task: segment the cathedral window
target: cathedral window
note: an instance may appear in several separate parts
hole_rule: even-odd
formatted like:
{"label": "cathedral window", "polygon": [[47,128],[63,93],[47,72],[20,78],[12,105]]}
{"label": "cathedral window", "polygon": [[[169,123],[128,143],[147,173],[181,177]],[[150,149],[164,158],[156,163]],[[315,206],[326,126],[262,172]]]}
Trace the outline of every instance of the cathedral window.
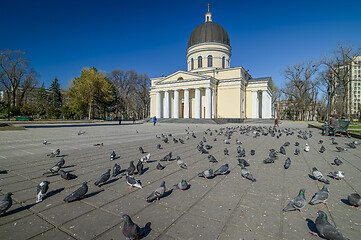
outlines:
{"label": "cathedral window", "polygon": [[222,68],[225,68],[225,57],[223,55],[222,60]]}
{"label": "cathedral window", "polygon": [[209,55],[207,61],[208,59],[207,63],[208,61],[208,67],[212,67],[213,63],[213,59],[211,55]]}
{"label": "cathedral window", "polygon": [[195,69],[194,68],[194,60],[195,59],[191,58],[191,70]]}
{"label": "cathedral window", "polygon": [[198,59],[198,68],[202,68],[202,56],[199,56]]}

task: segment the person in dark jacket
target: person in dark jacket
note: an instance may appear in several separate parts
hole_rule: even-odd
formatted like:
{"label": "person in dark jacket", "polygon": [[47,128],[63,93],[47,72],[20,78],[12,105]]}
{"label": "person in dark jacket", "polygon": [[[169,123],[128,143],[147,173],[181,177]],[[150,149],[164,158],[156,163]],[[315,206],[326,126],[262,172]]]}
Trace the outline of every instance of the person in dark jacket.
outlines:
{"label": "person in dark jacket", "polygon": [[154,127],[155,125],[157,120],[155,116],[153,118]]}
{"label": "person in dark jacket", "polygon": [[333,136],[335,132],[335,129],[339,127],[339,123],[337,118],[335,116],[331,115],[329,115],[330,123],[330,135]]}
{"label": "person in dark jacket", "polygon": [[119,121],[119,125],[121,125],[121,124],[122,119],[120,115],[118,119]]}

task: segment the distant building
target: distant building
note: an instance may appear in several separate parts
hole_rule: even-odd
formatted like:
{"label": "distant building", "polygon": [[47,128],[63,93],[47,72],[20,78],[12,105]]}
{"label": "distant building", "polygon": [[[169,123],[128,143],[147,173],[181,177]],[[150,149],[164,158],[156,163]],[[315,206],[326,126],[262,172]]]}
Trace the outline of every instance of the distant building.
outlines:
{"label": "distant building", "polygon": [[351,102],[350,100],[351,106],[351,115],[355,115],[359,114],[359,110],[361,107],[361,60],[361,56],[358,56],[351,64],[351,76],[350,87],[351,91],[350,94]]}

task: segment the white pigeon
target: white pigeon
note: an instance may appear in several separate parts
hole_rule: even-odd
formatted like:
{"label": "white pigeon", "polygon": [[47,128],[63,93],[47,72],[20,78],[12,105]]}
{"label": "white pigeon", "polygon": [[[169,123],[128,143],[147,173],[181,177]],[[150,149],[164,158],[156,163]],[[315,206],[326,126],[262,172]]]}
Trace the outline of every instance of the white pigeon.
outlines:
{"label": "white pigeon", "polygon": [[148,155],[143,156],[140,160],[142,163],[146,163],[150,158],[150,153],[146,154]]}
{"label": "white pigeon", "polygon": [[305,152],[309,152],[310,150],[310,148],[308,144],[307,145],[307,142],[304,150]]}
{"label": "white pigeon", "polygon": [[48,190],[48,185],[51,184],[47,181],[44,181],[40,183],[37,187],[37,192],[36,203],[38,203],[42,201],[44,196],[45,196]]}
{"label": "white pigeon", "polygon": [[44,139],[43,142],[44,146],[45,145],[48,143],[46,139]]}

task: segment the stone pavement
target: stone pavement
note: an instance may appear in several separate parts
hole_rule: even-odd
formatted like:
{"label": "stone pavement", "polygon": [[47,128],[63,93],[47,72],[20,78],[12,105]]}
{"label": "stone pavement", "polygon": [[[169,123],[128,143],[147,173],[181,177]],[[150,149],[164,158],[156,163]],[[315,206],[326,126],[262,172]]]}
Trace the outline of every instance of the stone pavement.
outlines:
{"label": "stone pavement", "polygon": [[[205,134],[205,130],[209,128],[213,130],[228,126],[246,126],[239,124],[218,125],[198,124],[179,124],[161,123],[154,127],[151,123],[122,125],[78,126],[70,127],[32,128],[22,131],[0,132],[0,170],[7,170],[7,174],[0,174],[0,198],[9,191],[13,192],[14,204],[5,215],[0,217],[0,235],[2,239],[125,239],[122,233],[122,214],[128,214],[141,227],[146,229],[146,239],[318,239],[309,233],[314,227],[313,222],[316,218],[318,209],[326,212],[330,221],[350,239],[360,239],[361,219],[360,210],[347,205],[347,195],[354,192],[361,193],[361,146],[341,153],[331,143],[329,137],[321,136],[319,130],[307,128],[307,123],[293,122],[282,122],[280,129],[287,127],[295,129],[295,135],[289,136],[283,135],[278,139],[269,135],[255,138],[234,133],[229,145],[223,144],[224,136]],[[314,165],[325,174],[339,169],[346,173],[345,179],[341,181],[331,180],[329,185],[330,197],[327,205],[307,205],[304,209],[304,214],[297,212],[281,212],[285,205],[298,194],[299,189],[306,188],[306,199],[309,200],[324,184],[312,180],[309,176]],[[131,160],[137,161],[142,155],[138,151],[139,145],[151,154],[151,162],[145,165],[146,172],[140,176],[134,176],[143,183],[143,189],[129,189],[124,177],[110,179],[108,184],[98,188],[93,183],[117,161],[125,170]],[[64,169],[78,176],[75,180],[65,181],[58,176],[45,177],[41,174],[46,171],[61,158],[50,158],[45,155],[59,147],[66,162]],[[248,168],[258,181],[253,182],[241,178],[241,170],[236,161],[236,138],[243,142],[242,147],[246,149],[246,160],[251,164]],[[226,163],[230,164],[230,173],[207,180],[196,176],[198,173],[210,167],[216,168]],[[165,144],[154,135],[162,133],[171,133],[176,137],[185,140],[187,127],[197,135],[197,139],[186,140],[184,145],[173,143],[171,136],[170,143]],[[270,148],[277,149],[288,140],[292,145],[286,148],[286,156],[280,155],[275,164],[269,165],[262,164]],[[63,198],[79,187],[83,181],[88,181],[89,190],[84,199],[70,203],[63,202]],[[188,166],[187,170],[178,168],[175,161],[161,163],[167,167],[162,172],[155,168],[157,162],[171,150],[174,158],[179,155]],[[158,201],[147,203],[145,198],[165,180],[168,192],[167,196]],[[213,146],[209,153],[215,156],[219,163],[209,163],[207,157],[196,150],[196,146],[202,139],[205,135],[208,144]],[[42,203],[35,204],[37,184],[45,180],[50,181],[49,193]],[[185,177],[191,186],[188,190],[182,192],[171,187]],[[307,153],[302,150],[299,156],[293,156],[296,141],[300,142],[301,151],[307,142],[311,145],[311,151]],[[298,129],[313,131],[313,137],[306,141],[297,138]],[[290,169],[284,171],[283,164],[288,155],[292,161]],[[344,165],[336,167],[331,164],[336,156],[344,161]],[[339,146],[356,139],[336,137]],[[323,139],[326,152],[322,154],[318,152],[320,139]],[[109,155],[114,150],[120,157],[113,161],[109,161]],[[227,147],[231,154],[225,157],[222,150]],[[255,157],[248,154],[252,148],[256,150]],[[92,145],[104,142],[104,147],[96,147]],[[79,130],[86,130],[84,135],[77,135]],[[48,145],[41,144],[44,138],[48,140]],[[163,148],[159,150],[155,147],[160,142]]]}

